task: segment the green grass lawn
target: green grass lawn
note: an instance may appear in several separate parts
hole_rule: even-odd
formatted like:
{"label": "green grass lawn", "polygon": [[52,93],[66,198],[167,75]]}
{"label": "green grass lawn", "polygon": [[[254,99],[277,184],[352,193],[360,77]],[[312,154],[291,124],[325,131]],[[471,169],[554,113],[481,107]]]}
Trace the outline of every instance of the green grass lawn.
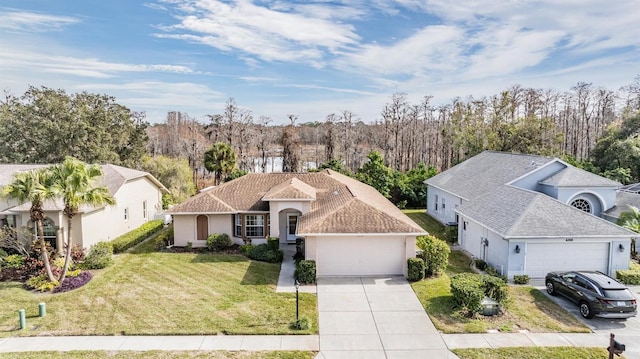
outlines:
{"label": "green grass lawn", "polygon": [[[295,320],[296,299],[294,293],[275,293],[280,265],[253,261],[239,255],[200,253],[170,253],[149,251],[151,245],[145,244],[115,257],[115,265],[93,273],[94,277],[87,285],[67,293],[54,294],[29,292],[16,282],[0,283],[0,336],[39,335],[88,335],[233,334],[306,334],[317,333],[317,300],[314,294],[300,293],[300,315],[310,318],[313,326],[310,330],[302,331],[291,330],[288,325]],[[27,310],[27,330],[18,330],[18,311],[21,307]],[[38,318],[38,305],[41,301],[47,304],[47,316]]]}
{"label": "green grass lawn", "polygon": [[100,359],[104,358],[121,359],[140,359],[144,358],[163,359],[267,359],[313,359],[317,353],[313,352],[295,351],[264,351],[260,352],[248,351],[79,351],[57,352],[47,351],[45,352],[35,352],[3,353],[1,358],[8,359],[78,359],[91,358]]}
{"label": "green grass lawn", "polygon": [[426,209],[413,209],[411,210],[403,210],[404,213],[423,228],[430,234],[435,236],[443,240],[447,240],[446,227],[432,217],[426,214]]}
{"label": "green grass lawn", "polygon": [[608,357],[608,352],[602,348],[555,347],[517,347],[515,348],[481,349],[457,349],[451,350],[461,359],[573,359],[577,358],[584,359],[600,359]]}
{"label": "green grass lawn", "polygon": [[413,289],[437,328],[445,333],[484,333],[491,328],[507,332],[513,332],[526,329],[532,332],[589,332],[589,329],[579,322],[576,318],[549,299],[537,289],[529,286],[509,286],[509,293],[511,300],[508,304],[505,313],[497,316],[489,317],[479,316],[475,318],[467,318],[453,308],[453,298],[450,292],[450,277],[456,273],[471,272],[470,266],[470,259],[460,251],[452,251],[449,260],[449,264],[445,272],[439,276],[412,283]]}

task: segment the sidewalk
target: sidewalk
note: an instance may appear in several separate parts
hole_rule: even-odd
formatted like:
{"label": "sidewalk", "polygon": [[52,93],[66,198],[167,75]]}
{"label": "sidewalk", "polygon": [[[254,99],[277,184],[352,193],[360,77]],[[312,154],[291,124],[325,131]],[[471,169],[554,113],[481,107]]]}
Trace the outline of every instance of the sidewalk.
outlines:
{"label": "sidewalk", "polygon": [[22,337],[0,338],[0,352],[57,351],[90,350],[98,350],[117,351],[121,350],[144,351],[152,350],[209,351],[223,350],[228,351],[319,351],[319,337],[315,335],[244,335],[232,336],[218,335],[216,336],[79,336],[57,337]]}
{"label": "sidewalk", "polygon": [[[293,257],[296,251],[296,246],[292,244],[281,244],[280,249],[283,253],[283,259],[276,289],[276,292],[283,292],[292,293],[296,291],[294,278],[295,264]],[[300,285],[299,290],[300,293],[317,293],[316,285]]]}

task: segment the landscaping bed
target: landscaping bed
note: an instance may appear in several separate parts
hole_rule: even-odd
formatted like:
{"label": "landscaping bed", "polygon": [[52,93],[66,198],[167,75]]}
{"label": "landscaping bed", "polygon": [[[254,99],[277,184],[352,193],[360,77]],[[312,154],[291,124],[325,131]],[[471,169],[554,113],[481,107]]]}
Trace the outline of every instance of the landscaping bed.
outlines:
{"label": "landscaping bed", "polygon": [[584,359],[600,359],[608,357],[608,352],[602,348],[556,347],[514,347],[510,348],[500,348],[490,349],[486,348],[478,349],[457,349],[451,350],[461,359],[573,359],[577,358]]}
{"label": "landscaping bed", "polygon": [[[306,334],[317,333],[317,300],[314,294],[300,293],[300,316],[310,317],[312,326],[307,330],[293,330],[289,326],[295,319],[296,302],[295,293],[275,293],[280,264],[257,262],[237,254],[155,252],[153,243],[145,242],[132,250],[115,256],[113,266],[92,272],[94,278],[86,285],[71,292],[58,294],[38,293],[25,290],[20,282],[0,282],[0,336],[33,335],[85,335],[236,334]],[[19,330],[17,311],[23,308],[27,311],[27,330]],[[38,318],[38,305],[41,301],[47,304],[47,316]]]}

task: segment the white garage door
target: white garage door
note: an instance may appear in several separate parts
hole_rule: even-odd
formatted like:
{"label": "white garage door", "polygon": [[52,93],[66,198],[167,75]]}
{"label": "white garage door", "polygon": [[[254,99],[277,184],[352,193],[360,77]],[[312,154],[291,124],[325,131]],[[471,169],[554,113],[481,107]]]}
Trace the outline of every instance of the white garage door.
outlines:
{"label": "white garage door", "polygon": [[328,237],[319,237],[317,241],[316,253],[317,257],[317,276],[339,276],[402,275],[405,258],[405,238],[385,238],[381,237],[359,238],[344,237],[340,238]]}
{"label": "white garage door", "polygon": [[562,243],[531,243],[527,244],[526,255],[526,273],[532,278],[544,278],[547,273],[551,271],[584,270],[596,270],[604,273],[608,273],[609,243],[582,243],[564,242]]}

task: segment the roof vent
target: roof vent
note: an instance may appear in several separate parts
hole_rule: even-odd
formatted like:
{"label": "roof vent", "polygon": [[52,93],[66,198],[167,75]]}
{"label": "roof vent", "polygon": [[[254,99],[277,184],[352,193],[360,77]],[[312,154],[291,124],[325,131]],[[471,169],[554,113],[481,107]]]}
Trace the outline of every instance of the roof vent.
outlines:
{"label": "roof vent", "polygon": [[334,196],[337,196],[339,193],[336,189],[333,193]]}

